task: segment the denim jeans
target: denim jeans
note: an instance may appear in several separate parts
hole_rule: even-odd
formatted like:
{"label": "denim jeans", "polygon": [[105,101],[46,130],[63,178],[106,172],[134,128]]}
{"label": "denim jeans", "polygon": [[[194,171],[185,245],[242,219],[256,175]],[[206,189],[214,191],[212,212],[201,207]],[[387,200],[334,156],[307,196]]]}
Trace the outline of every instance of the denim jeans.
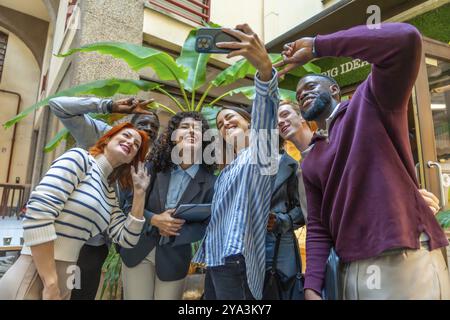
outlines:
{"label": "denim jeans", "polygon": [[205,294],[204,296],[205,300],[255,300],[249,288],[247,280],[245,260],[242,254],[230,256],[225,258],[225,265],[213,267],[208,267],[207,270],[205,280]]}

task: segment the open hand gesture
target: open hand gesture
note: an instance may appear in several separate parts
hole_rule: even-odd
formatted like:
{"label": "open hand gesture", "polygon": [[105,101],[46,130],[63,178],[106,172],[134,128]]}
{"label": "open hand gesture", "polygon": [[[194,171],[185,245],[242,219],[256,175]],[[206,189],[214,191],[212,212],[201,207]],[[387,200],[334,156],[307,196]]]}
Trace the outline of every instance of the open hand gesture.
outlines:
{"label": "open hand gesture", "polygon": [[242,42],[221,42],[217,43],[217,47],[227,49],[237,49],[228,54],[227,58],[238,56],[242,56],[248,60],[259,72],[262,81],[269,81],[272,77],[272,65],[264,44],[258,36],[247,24],[241,24],[236,26],[236,30],[228,28],[222,28],[223,31],[239,39]]}
{"label": "open hand gesture", "polygon": [[147,167],[146,167],[144,162],[139,162],[136,169],[133,165],[130,169],[131,171],[132,181],[133,179],[134,192],[146,192],[147,188],[149,185],[150,181],[150,177],[148,173]]}
{"label": "open hand gesture", "polygon": [[314,58],[313,51],[313,38],[306,37],[284,45],[282,53],[283,60],[273,65],[276,68],[285,66],[284,68],[278,72],[279,77],[283,76],[292,70],[302,65],[307,63]]}
{"label": "open hand gesture", "polygon": [[153,102],[155,100],[153,99],[146,100],[133,98],[121,99],[114,102],[113,101],[112,112],[115,113],[119,113],[132,114],[130,113],[139,114],[153,114],[147,109],[147,105]]}

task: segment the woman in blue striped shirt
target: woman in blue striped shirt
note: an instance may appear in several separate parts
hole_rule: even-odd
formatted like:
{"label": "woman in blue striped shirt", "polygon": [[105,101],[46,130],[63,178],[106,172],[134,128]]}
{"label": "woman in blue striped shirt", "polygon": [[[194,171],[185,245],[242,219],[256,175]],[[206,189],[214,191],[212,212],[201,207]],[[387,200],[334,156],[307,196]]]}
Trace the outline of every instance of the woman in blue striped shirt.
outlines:
{"label": "woman in blue striped shirt", "polygon": [[[215,185],[215,193],[213,198],[211,219],[202,244],[194,259],[195,262],[207,263],[207,280],[205,284],[205,299],[261,299],[265,268],[265,238],[273,184],[278,165],[278,147],[271,144],[278,141],[278,136],[272,134],[277,125],[277,108],[279,103],[276,71],[272,67],[269,57],[263,43],[248,25],[237,25],[236,30],[224,29],[224,31],[238,38],[241,42],[236,42],[217,44],[221,48],[236,49],[227,57],[244,56],[258,71],[255,77],[256,96],[253,105],[253,113],[250,122],[249,115],[234,108],[227,108],[218,113],[216,120],[220,134],[227,144],[235,146],[232,151],[236,158],[223,169]],[[267,148],[272,148],[271,160],[267,155]]]}
{"label": "woman in blue striped shirt", "polygon": [[[112,128],[88,152],[79,148],[71,149],[55,160],[46,174],[31,195],[27,205],[26,214],[23,223],[25,244],[20,257],[0,281],[0,300],[19,299],[69,299],[72,287],[80,281],[80,275],[76,268],[76,262],[81,248],[88,239],[107,230],[114,241],[125,247],[132,247],[137,244],[145,221],[143,217],[145,191],[150,181],[143,163],[148,149],[148,138],[146,133],[136,129],[128,122]],[[112,186],[117,180],[122,187],[134,187],[133,207],[127,218],[119,208],[114,190]],[[75,279],[74,285],[70,280],[70,276]]]}

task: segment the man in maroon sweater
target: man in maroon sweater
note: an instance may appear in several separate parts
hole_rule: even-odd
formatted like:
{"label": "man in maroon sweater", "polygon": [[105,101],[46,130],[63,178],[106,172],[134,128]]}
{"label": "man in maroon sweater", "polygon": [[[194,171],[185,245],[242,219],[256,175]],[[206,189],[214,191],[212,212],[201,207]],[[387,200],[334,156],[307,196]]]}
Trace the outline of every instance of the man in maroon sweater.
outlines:
{"label": "man in maroon sweater", "polygon": [[332,245],[343,262],[342,287],[344,299],[450,299],[449,277],[448,270],[440,249],[448,244],[446,237],[424,199],[420,196],[408,135],[407,105],[421,62],[421,36],[415,28],[407,24],[390,23],[381,25],[381,29],[370,29],[365,26],[360,26],[328,35],[300,39],[284,46],[281,76],[292,69],[317,57],[332,56],[344,56],[362,59],[372,64],[372,72],[358,88],[350,101],[340,102],[340,88],[332,79],[319,75],[309,75],[300,80],[297,89],[297,97],[304,119],[316,121],[321,130],[313,137],[311,148],[302,165],[308,205],[308,219],[306,244],[307,260],[305,295],[307,299],[319,299],[323,287],[327,257]]}

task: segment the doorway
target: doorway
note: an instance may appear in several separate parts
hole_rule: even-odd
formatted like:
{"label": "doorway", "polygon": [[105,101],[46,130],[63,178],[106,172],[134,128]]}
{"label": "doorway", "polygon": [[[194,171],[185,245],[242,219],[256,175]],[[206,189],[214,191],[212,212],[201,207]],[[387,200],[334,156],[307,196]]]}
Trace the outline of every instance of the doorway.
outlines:
{"label": "doorway", "polygon": [[417,166],[420,184],[438,196],[440,200],[440,204],[444,211],[450,210],[449,198],[450,172],[450,46],[444,43],[425,38],[423,42],[423,57],[412,100],[414,110],[417,139]]}

